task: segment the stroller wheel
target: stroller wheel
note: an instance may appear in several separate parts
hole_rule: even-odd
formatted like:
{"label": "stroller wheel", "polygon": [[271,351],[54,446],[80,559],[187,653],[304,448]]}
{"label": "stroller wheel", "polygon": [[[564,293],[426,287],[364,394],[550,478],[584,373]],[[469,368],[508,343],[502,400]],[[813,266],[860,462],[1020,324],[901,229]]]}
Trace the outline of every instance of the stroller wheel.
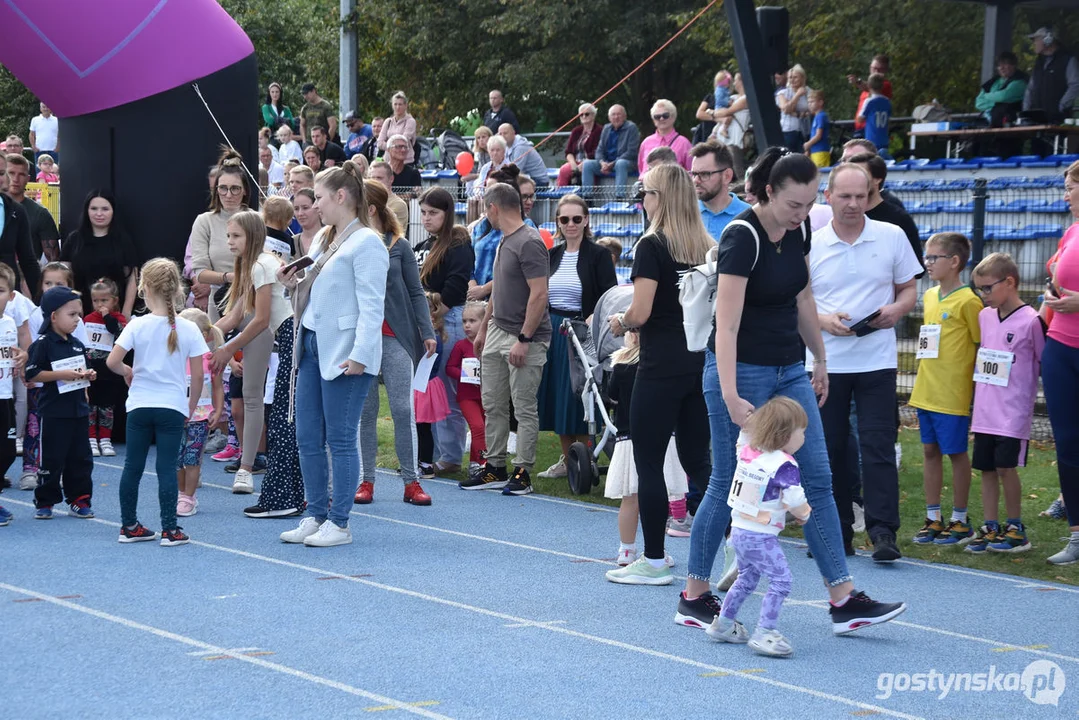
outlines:
{"label": "stroller wheel", "polygon": [[598,478],[591,454],[587,445],[579,442],[571,445],[566,460],[568,482],[572,493],[579,495],[589,494],[593,485],[598,483]]}

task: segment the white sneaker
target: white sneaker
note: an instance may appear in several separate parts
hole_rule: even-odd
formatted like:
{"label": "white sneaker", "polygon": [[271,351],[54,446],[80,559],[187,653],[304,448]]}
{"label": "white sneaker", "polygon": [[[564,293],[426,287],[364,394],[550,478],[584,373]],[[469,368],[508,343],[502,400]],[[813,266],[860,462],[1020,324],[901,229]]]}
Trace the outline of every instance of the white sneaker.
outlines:
{"label": "white sneaker", "polygon": [[101,439],[99,442],[99,447],[101,455],[107,457],[112,457],[116,456],[116,453],[111,442],[111,439]]}
{"label": "white sneaker", "polygon": [[235,473],[232,489],[233,494],[252,494],[254,491],[253,477],[251,472],[241,468]]}
{"label": "white sneaker", "polygon": [[866,528],[865,519],[864,508],[856,502],[851,503],[853,507],[854,521],[852,527],[853,532],[857,533],[864,532]]}
{"label": "white sneaker", "polygon": [[309,537],[318,532],[319,528],[319,522],[314,518],[309,516],[303,518],[297,528],[293,530],[281,533],[280,540],[286,543],[303,543]]}
{"label": "white sneaker", "polygon": [[568,476],[568,471],[565,462],[565,457],[563,454],[558,461],[546,470],[538,474],[538,477],[553,479],[551,478],[562,478]]}
{"label": "white sneaker", "polygon": [[666,567],[671,568],[675,567],[676,562],[670,554],[669,552],[665,552],[665,561]]}
{"label": "white sneaker", "polygon": [[24,473],[20,476],[19,483],[19,490],[31,491],[36,489],[38,482],[38,477],[36,473]]}
{"label": "white sneaker", "polygon": [[517,449],[517,432],[510,432],[509,435],[507,445],[507,453],[516,453]]}
{"label": "white sneaker", "polygon": [[717,591],[722,592],[727,592],[737,579],[738,575],[738,570],[735,551],[728,540],[724,542],[724,571],[717,585]]}
{"label": "white sneaker", "polygon": [[630,548],[632,549],[620,550],[616,558],[616,564],[621,567],[626,567],[636,560],[637,556],[635,548]]}
{"label": "white sneaker", "polygon": [[89,441],[91,452],[93,457],[100,457],[101,453],[99,447],[97,439],[91,438],[90,437]]}
{"label": "white sneaker", "polygon": [[23,438],[16,438],[15,442],[16,448],[16,456],[22,456],[24,448],[23,443]]}
{"label": "white sneaker", "polygon": [[308,546],[321,547],[328,547],[352,543],[352,537],[349,527],[342,528],[329,520],[325,520],[315,533],[303,539],[303,543]]}

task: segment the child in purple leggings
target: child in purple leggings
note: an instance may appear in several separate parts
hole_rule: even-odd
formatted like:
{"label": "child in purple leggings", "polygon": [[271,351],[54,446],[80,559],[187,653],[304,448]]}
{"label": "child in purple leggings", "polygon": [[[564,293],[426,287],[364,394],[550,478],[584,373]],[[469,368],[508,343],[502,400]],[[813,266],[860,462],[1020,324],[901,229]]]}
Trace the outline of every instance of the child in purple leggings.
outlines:
{"label": "child in purple leggings", "polygon": [[[738,577],[724,598],[721,612],[705,631],[716,641],[744,644],[759,654],[777,657],[790,657],[794,652],[786,638],[776,630],[779,611],[791,588],[791,572],[777,538],[789,510],[802,525],[812,512],[800,483],[800,472],[793,455],[803,444],[808,420],[805,410],[794,400],[781,396],[773,399],[754,412],[738,443],[738,462],[727,502],[732,509],[732,527],[729,541],[737,557]],[[762,602],[758,624],[751,638],[736,616],[744,601],[756,588],[762,574],[769,578],[769,587]]]}

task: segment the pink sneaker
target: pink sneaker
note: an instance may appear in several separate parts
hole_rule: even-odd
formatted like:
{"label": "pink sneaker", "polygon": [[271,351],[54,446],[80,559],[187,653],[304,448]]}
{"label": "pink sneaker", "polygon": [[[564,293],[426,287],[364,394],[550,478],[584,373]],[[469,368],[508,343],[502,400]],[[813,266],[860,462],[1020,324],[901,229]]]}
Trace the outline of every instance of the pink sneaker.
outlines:
{"label": "pink sneaker", "polygon": [[228,445],[221,451],[211,456],[214,461],[221,462],[227,462],[235,460],[241,456],[241,449],[235,446]]}
{"label": "pink sneaker", "polygon": [[195,515],[197,511],[197,501],[195,497],[187,495],[181,493],[178,498],[176,514],[180,517],[189,517]]}

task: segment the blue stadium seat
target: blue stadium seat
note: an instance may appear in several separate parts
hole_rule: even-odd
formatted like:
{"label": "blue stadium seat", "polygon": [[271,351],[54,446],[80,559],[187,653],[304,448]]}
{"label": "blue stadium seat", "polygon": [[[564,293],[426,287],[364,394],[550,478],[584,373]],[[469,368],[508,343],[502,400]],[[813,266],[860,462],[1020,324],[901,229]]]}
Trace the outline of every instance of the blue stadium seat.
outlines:
{"label": "blue stadium seat", "polygon": [[920,239],[924,242],[928,240],[928,239],[935,231],[931,226],[927,225],[919,224],[917,226],[919,234]]}
{"label": "blue stadium seat", "polygon": [[437,171],[438,177],[440,179],[459,179],[459,175],[456,170],[448,169],[446,170]]}
{"label": "blue stadium seat", "polygon": [[1042,157],[1038,155],[1018,155],[1009,159],[1019,163],[1019,166],[1024,168],[1031,167],[1038,167],[1032,163],[1038,163],[1042,162]]}
{"label": "blue stadium seat", "polygon": [[1012,201],[993,200],[987,201],[987,211],[991,213],[1014,213],[1025,212],[1030,206],[1030,201],[1023,199],[1010,200]]}
{"label": "blue stadium seat", "polygon": [[973,189],[975,182],[973,178],[958,178],[945,181],[945,189],[950,190],[968,190]]}
{"label": "blue stadium seat", "polygon": [[1036,202],[1031,204],[1029,208],[1031,212],[1041,214],[1061,214],[1069,212],[1067,204],[1062,198],[1061,200]]}
{"label": "blue stadium seat", "polygon": [[547,171],[548,176],[551,181],[557,180],[559,172],[559,168],[548,168]]}
{"label": "blue stadium seat", "polygon": [[971,213],[973,210],[973,201],[959,201],[954,203],[947,203],[943,205],[942,212],[950,214],[962,214]]}
{"label": "blue stadium seat", "polygon": [[422,180],[432,180],[437,181],[440,173],[436,170],[423,170],[420,174]]}
{"label": "blue stadium seat", "polygon": [[1054,238],[1058,238],[1063,235],[1064,229],[1061,225],[1045,224],[1032,224],[1027,226],[1026,231],[1028,232],[1031,239]]}
{"label": "blue stadium seat", "polygon": [[954,225],[946,225],[938,229],[938,232],[955,232],[963,234],[969,238],[972,232],[972,225],[960,225],[956,224]]}
{"label": "blue stadium seat", "polygon": [[639,211],[635,204],[626,202],[609,202],[604,207],[607,213],[613,215],[636,215]]}
{"label": "blue stadium seat", "polygon": [[1019,161],[1010,158],[1005,160],[991,161],[982,163],[982,167],[986,169],[1011,169],[1019,167]]}
{"label": "blue stadium seat", "polygon": [[907,205],[907,212],[912,215],[917,214],[928,214],[940,212],[943,206],[943,203],[935,201],[926,201],[924,202],[918,202]]}
{"label": "blue stadium seat", "polygon": [[989,225],[984,228],[984,240],[999,240],[1008,239],[1004,237],[1015,229],[1009,225]]}
{"label": "blue stadium seat", "polygon": [[643,223],[633,224],[625,226],[624,230],[625,229],[627,233],[627,237],[638,237],[644,234],[645,229]]}
{"label": "blue stadium seat", "polygon": [[1059,154],[1047,156],[1046,160],[1056,160],[1060,165],[1065,166],[1069,165],[1079,159],[1079,154]]}
{"label": "blue stadium seat", "polygon": [[455,215],[467,215],[467,203],[459,202],[455,204]]}
{"label": "blue stadium seat", "polygon": [[599,223],[593,227],[594,234],[598,237],[625,237],[626,235],[624,228],[614,223]]}
{"label": "blue stadium seat", "polygon": [[553,235],[557,231],[557,226],[555,222],[546,222],[540,225],[540,230],[546,230]]}

